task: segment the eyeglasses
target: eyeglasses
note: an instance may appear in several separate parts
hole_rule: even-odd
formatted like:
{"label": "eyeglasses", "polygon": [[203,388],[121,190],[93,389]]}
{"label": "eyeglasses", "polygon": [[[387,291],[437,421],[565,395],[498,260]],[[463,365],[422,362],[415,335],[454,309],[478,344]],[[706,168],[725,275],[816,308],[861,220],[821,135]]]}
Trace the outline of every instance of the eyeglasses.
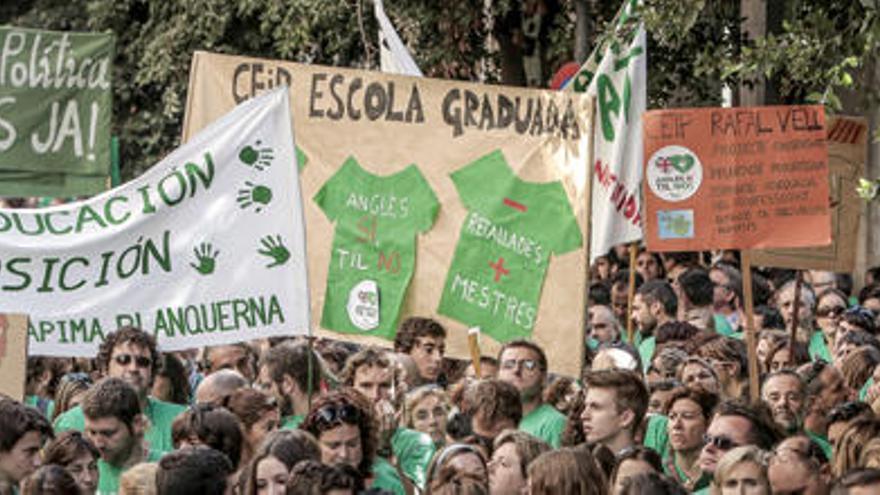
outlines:
{"label": "eyeglasses", "polygon": [[142,356],[133,356],[129,354],[120,354],[113,357],[116,363],[121,366],[128,366],[133,360],[137,367],[142,368],[149,368],[152,364],[152,359]]}
{"label": "eyeglasses", "polygon": [[361,417],[360,410],[354,406],[349,404],[341,405],[326,405],[313,412],[313,417],[315,422],[324,427],[328,427],[339,423],[356,424]]}
{"label": "eyeglasses", "polygon": [[842,315],[847,309],[843,306],[830,306],[828,307],[821,307],[816,310],[816,315],[820,317],[837,317]]}
{"label": "eyeglasses", "polygon": [[525,370],[530,371],[535,371],[538,367],[538,361],[533,359],[527,359],[521,360],[509,359],[501,362],[501,369],[508,370],[513,370],[517,369],[521,365]]}
{"label": "eyeglasses", "polygon": [[724,451],[728,451],[741,445],[739,444],[728,437],[723,435],[715,436],[710,435],[706,434],[703,438],[704,445],[711,445],[720,450]]}

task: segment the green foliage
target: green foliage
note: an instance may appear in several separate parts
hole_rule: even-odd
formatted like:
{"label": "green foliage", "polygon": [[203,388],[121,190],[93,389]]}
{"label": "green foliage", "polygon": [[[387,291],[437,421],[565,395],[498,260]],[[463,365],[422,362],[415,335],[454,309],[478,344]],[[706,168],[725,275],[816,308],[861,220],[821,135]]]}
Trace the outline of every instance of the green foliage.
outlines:
{"label": "green foliage", "polygon": [[[178,145],[191,58],[195,49],[330,65],[378,69],[377,29],[371,0],[19,0],[0,4],[0,23],[47,29],[113,31],[117,38],[114,97],[114,133],[120,136],[124,179],[134,177]],[[766,38],[748,41],[740,37],[739,2],[728,0],[643,0],[643,16],[649,35],[649,107],[718,105],[723,83],[732,86],[766,75],[777,86],[782,102],[822,101],[835,108],[841,89],[864,89],[857,75],[879,47],[878,0],[782,0],[767,3],[785,6],[782,27]],[[386,0],[386,10],[426,76],[503,83],[501,68],[509,54],[500,53],[499,45],[522,48],[521,20],[523,13],[542,12],[545,18],[546,77],[573,57],[575,2],[586,1],[591,9],[592,44],[600,42],[622,0],[493,0],[487,13],[485,0],[434,1],[430,0]]]}

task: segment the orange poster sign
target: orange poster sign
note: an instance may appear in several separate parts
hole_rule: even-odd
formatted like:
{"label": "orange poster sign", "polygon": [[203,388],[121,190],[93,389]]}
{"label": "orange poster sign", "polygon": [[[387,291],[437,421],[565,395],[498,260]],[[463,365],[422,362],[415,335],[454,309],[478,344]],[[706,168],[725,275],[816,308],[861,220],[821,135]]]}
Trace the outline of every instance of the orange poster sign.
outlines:
{"label": "orange poster sign", "polygon": [[828,160],[824,109],[820,106],[774,106],[768,107],[685,109],[650,111],[643,115],[645,170],[644,168],[645,230],[648,249],[655,251],[674,251],[720,249],[744,249],[825,246],[831,242],[831,219],[829,203]]}

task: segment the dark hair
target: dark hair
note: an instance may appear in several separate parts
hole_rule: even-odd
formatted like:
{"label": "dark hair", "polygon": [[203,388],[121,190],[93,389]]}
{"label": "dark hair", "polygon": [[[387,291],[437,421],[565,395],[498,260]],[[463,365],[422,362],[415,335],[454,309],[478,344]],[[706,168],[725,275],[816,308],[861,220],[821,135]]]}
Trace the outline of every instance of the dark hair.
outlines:
{"label": "dark hair", "polygon": [[23,405],[9,398],[0,398],[0,435],[0,452],[9,452],[24,435],[32,431],[38,432],[42,437],[53,438],[53,430],[47,419],[36,409]]}
{"label": "dark hair", "polygon": [[153,336],[141,329],[131,326],[124,326],[107,335],[101,343],[96,358],[98,369],[106,374],[114,350],[117,345],[128,343],[137,347],[146,349],[150,352],[151,362],[151,376],[154,377],[159,373],[161,365],[160,356],[156,342]]}
{"label": "dark hair", "polygon": [[719,261],[712,266],[710,270],[717,270],[723,273],[728,280],[728,284],[723,287],[734,293],[739,304],[743,304],[743,278],[740,270],[732,264],[723,261]]}
{"label": "dark hair", "polygon": [[840,371],[846,385],[854,390],[859,390],[867,381],[872,375],[877,365],[880,364],[880,351],[872,347],[866,346],[855,349],[846,356],[840,364]]}
{"label": "dark hair", "polygon": [[756,315],[763,316],[762,325],[764,329],[784,329],[785,325],[784,320],[779,310],[772,306],[765,305],[755,306],[754,313]]}
{"label": "dark hair", "polygon": [[789,347],[790,341],[787,339],[775,342],[767,353],[764,364],[767,370],[770,370],[773,359],[778,352],[785,350],[789,351],[789,360],[792,364],[794,368],[811,361],[808,348],[803,342],[797,341],[794,342],[794,347]]}
{"label": "dark hair", "polygon": [[602,305],[609,306],[611,303],[611,297],[609,287],[603,282],[594,282],[589,286],[588,293],[588,297],[590,300],[591,305]]}
{"label": "dark hair", "polygon": [[96,460],[100,457],[100,453],[84,434],[75,430],[69,430],[61,433],[42,448],[42,459],[45,464],[57,464],[65,467],[76,460],[81,454],[89,454]]}
{"label": "dark hair", "polygon": [[190,401],[190,386],[188,377],[184,366],[180,359],[169,353],[162,353],[162,365],[157,376],[162,376],[169,380],[171,387],[171,393],[170,402],[182,405],[189,405]]}
{"label": "dark hair", "polygon": [[713,292],[714,286],[708,273],[705,269],[693,267],[688,269],[679,276],[678,283],[682,291],[692,305],[698,307],[710,306],[713,302]]}
{"label": "dark hair", "polygon": [[863,487],[870,485],[880,484],[880,469],[874,468],[857,468],[849,471],[835,481],[830,495],[850,495],[850,488]]}
{"label": "dark hair", "polygon": [[129,384],[121,379],[110,377],[100,381],[87,391],[82,401],[81,406],[84,415],[89,418],[96,419],[111,417],[116,418],[123,423],[131,430],[135,419],[142,412],[137,393]]}
{"label": "dark hair", "polygon": [[[880,278],[875,278],[873,284],[866,286],[860,290],[858,297],[858,301],[860,305],[863,305],[866,300],[871,299],[875,299],[880,298]],[[875,267],[879,269],[880,267]]]}
{"label": "dark hair", "polygon": [[851,297],[854,286],[854,282],[853,277],[850,273],[835,273],[835,285],[840,291],[846,295],[845,302],[850,295]]}
{"label": "dark hair", "polygon": [[[428,495],[449,484],[454,483],[456,479],[461,477],[463,473],[461,473],[450,465],[450,461],[459,455],[470,453],[477,456],[483,466],[484,470],[488,475],[488,469],[484,458],[479,448],[473,445],[462,443],[455,443],[447,445],[443,448],[436,451],[429,464],[426,479],[426,494]],[[488,481],[484,479],[484,483]]]}
{"label": "dark hair", "polygon": [[378,446],[378,429],[371,404],[367,399],[357,392],[349,388],[341,388],[322,395],[315,400],[300,428],[310,433],[319,440],[322,433],[344,424],[354,425],[358,427],[363,455],[360,464],[356,467],[364,477],[369,477]]}
{"label": "dark hair", "polygon": [[659,279],[649,280],[639,287],[637,294],[641,295],[647,305],[649,305],[655,302],[661,303],[665,314],[670,317],[675,317],[677,312],[678,304],[677,297],[671,285],[666,281]]}
{"label": "dark hair", "polygon": [[749,435],[751,438],[751,443],[764,450],[770,450],[783,436],[773,421],[772,416],[766,406],[760,403],[752,405],[736,400],[728,400],[720,403],[715,412],[716,417],[727,416],[738,416],[747,420],[751,425]]}
{"label": "dark hair", "polygon": [[673,392],[667,401],[667,405],[664,414],[668,416],[675,402],[686,399],[696,403],[700,408],[701,414],[708,423],[711,419],[713,412],[718,405],[719,399],[719,395],[700,389],[694,389],[686,387],[680,387]]}
{"label": "dark hair", "polygon": [[465,392],[463,412],[473,418],[482,411],[481,418],[490,423],[495,423],[505,420],[511,420],[514,426],[518,425],[522,417],[522,404],[519,391],[510,383],[497,379],[487,379],[478,381],[468,386]]}
{"label": "dark hair", "polygon": [[713,359],[721,361],[730,361],[739,364],[739,373],[738,378],[743,378],[747,376],[748,369],[747,358],[747,352],[745,343],[741,340],[725,336],[719,336],[705,342],[698,350],[698,355],[706,359]]}
{"label": "dark hair", "polygon": [[876,333],[875,317],[874,312],[861,306],[853,306],[846,310],[843,315],[841,321],[846,322],[858,327],[872,335]]}
{"label": "dark hair", "polygon": [[558,377],[546,388],[543,394],[543,402],[555,406],[560,401],[565,399],[566,395],[571,391],[571,387],[575,384],[574,379],[566,377]]}
{"label": "dark hair", "polygon": [[198,446],[179,449],[168,453],[159,461],[156,477],[157,494],[162,495],[196,494],[205,495],[223,495],[227,486],[227,478],[233,471],[233,467],[225,454],[208,447]]}
{"label": "dark hair", "polygon": [[64,467],[54,464],[47,464],[42,466],[22,481],[21,495],[80,495],[80,490],[74,478]]}
{"label": "dark hair", "polygon": [[315,437],[306,431],[299,429],[294,430],[278,430],[268,435],[255,455],[250,461],[240,477],[241,495],[254,495],[256,491],[256,473],[260,462],[268,457],[273,457],[286,466],[287,470],[292,470],[296,465],[309,461],[320,463],[321,458],[320,447]]}
{"label": "dark hair", "polygon": [[615,403],[619,413],[627,409],[633,411],[634,419],[631,427],[632,431],[639,427],[647,411],[649,400],[649,394],[647,388],[639,375],[632,371],[616,369],[590,371],[585,377],[586,388],[598,388],[613,389],[615,393]]}
{"label": "dark hair", "polygon": [[278,409],[278,405],[275,398],[266,393],[250,388],[241,388],[236,390],[225,399],[223,405],[234,414],[235,414],[245,429],[249,429],[263,417],[267,412]]}
{"label": "dark hair", "polygon": [[829,365],[826,361],[820,359],[798,368],[797,370],[806,385],[806,397],[812,397],[817,395],[821,392],[823,385],[820,378],[822,373]]}
{"label": "dark hair", "polygon": [[848,422],[854,419],[864,416],[868,418],[874,418],[874,413],[870,405],[861,401],[850,401],[832,407],[826,416],[828,425],[838,422]]}
{"label": "dark hair", "polygon": [[348,358],[342,371],[339,376],[341,383],[347,386],[353,386],[355,377],[357,370],[363,367],[376,367],[384,369],[391,369],[392,373],[396,373],[393,361],[388,351],[375,347],[371,346],[363,349]]}
{"label": "dark hair", "polygon": [[617,454],[615,466],[610,477],[609,484],[613,487],[617,480],[619,470],[623,463],[628,460],[635,460],[642,461],[650,465],[653,470],[658,473],[663,473],[662,460],[659,454],[652,449],[641,445],[637,445],[625,449]]}
{"label": "dark hair", "polygon": [[[267,367],[271,380],[277,384],[282,382],[285,375],[290,376],[304,393],[310,390],[314,392],[320,391],[321,370],[319,357],[309,347],[307,343],[284,342],[268,350],[262,357],[260,364]],[[311,374],[311,384],[309,380]]]}
{"label": "dark hair", "polygon": [[234,468],[236,469],[241,459],[241,452],[243,444],[243,434],[237,417],[226,409],[210,404],[196,404],[175,418],[172,425],[172,440],[176,448],[183,442],[195,436],[201,443],[222,453],[228,457]]}
{"label": "dark hair", "polygon": [[660,473],[650,472],[630,476],[621,483],[621,495],[687,495],[689,492],[669,477]]}
{"label": "dark hair", "polygon": [[700,332],[700,329],[688,322],[674,320],[666,322],[659,326],[655,332],[655,341],[657,346],[664,344],[671,341],[680,341],[687,342]]}
{"label": "dark hair", "polygon": [[[629,287],[629,268],[621,268],[610,278],[609,285],[609,289],[610,289],[616,286],[620,286]],[[644,282],[644,278],[637,271],[635,274],[635,285],[636,291]]]}
{"label": "dark hair", "polygon": [[500,365],[502,360],[502,356],[506,350],[514,348],[526,348],[537,354],[538,358],[539,369],[543,372],[548,371],[548,363],[546,355],[543,349],[538,345],[530,340],[522,339],[514,339],[504,344],[499,351],[497,359]]}
{"label": "dark hair", "polygon": [[857,347],[869,346],[874,348],[880,350],[880,340],[872,334],[861,330],[846,332],[836,340],[835,345],[838,347],[843,344],[851,344]]}
{"label": "dark hair", "polygon": [[447,334],[445,328],[438,322],[432,318],[416,317],[410,317],[403,321],[400,325],[394,339],[394,351],[402,353],[410,353],[419,338],[424,337],[429,337],[445,339]]}

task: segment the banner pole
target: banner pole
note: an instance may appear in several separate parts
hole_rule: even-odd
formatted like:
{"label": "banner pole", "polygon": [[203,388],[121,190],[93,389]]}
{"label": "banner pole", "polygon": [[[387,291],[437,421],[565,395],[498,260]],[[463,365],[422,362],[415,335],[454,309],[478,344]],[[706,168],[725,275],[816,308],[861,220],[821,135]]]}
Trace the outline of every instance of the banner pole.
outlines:
{"label": "banner pole", "polygon": [[585,245],[586,271],[584,297],[583,305],[584,309],[582,318],[580,322],[580,343],[581,349],[580,376],[583,376],[586,365],[586,357],[588,349],[587,342],[587,325],[589,321],[589,311],[590,307],[589,296],[589,289],[592,282],[591,277],[591,259],[592,205],[592,168],[595,157],[595,134],[596,96],[591,96],[590,101],[590,125],[588,138],[587,157],[584,181],[584,191],[586,218],[585,233]]}
{"label": "banner pole", "polygon": [[753,403],[759,400],[759,373],[756,350],[756,340],[754,322],[754,311],[751,268],[750,250],[741,250],[741,259],[746,318],[746,340],[748,355],[749,389],[750,398]]}
{"label": "banner pole", "polygon": [[794,348],[797,336],[798,328],[800,323],[799,315],[803,277],[803,272],[800,270],[796,270],[794,291],[792,305],[792,327],[790,332],[788,348],[789,352],[788,364],[790,365],[794,364]]}
{"label": "banner pole", "polygon": [[631,316],[635,293],[636,272],[635,268],[638,251],[638,242],[632,242],[629,247],[629,279],[628,284],[627,307],[626,319],[628,340],[631,345],[634,345],[634,328]]}

